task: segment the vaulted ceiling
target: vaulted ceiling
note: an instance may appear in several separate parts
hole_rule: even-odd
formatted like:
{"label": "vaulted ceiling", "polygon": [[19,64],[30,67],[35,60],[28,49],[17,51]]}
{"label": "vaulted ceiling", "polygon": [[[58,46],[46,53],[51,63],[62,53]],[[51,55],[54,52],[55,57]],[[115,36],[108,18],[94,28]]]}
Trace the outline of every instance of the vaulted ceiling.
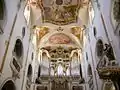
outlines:
{"label": "vaulted ceiling", "polygon": [[83,41],[82,42],[83,36],[83,32],[84,26],[88,24],[88,20],[89,14],[88,10],[89,4],[89,0],[28,0],[27,5],[29,7],[30,13],[30,17],[31,25],[34,26],[34,25],[37,27],[35,27],[37,31],[38,41],[39,46],[41,47],[45,46],[49,46],[53,45],[54,46],[59,45],[63,45],[74,46],[80,48],[81,48]]}
{"label": "vaulted ceiling", "polygon": [[67,25],[72,23],[76,23],[80,25],[85,25],[87,24],[88,16],[88,10],[89,0],[29,0],[28,3],[29,6],[31,7],[32,21],[33,24],[37,24],[50,23],[57,25]]}
{"label": "vaulted ceiling", "polygon": [[[57,59],[60,63],[62,58],[62,62],[66,63],[67,64],[62,66],[67,66],[70,59],[74,52],[77,52],[78,54],[78,50],[81,50],[83,46],[83,41],[84,29],[85,27],[88,23],[89,17],[89,0],[28,0],[25,10],[26,13],[24,13],[28,16],[24,16],[27,18],[30,17],[30,19],[28,19],[28,23],[32,26],[33,30],[33,34],[36,38],[37,43],[36,44],[37,48],[40,50],[45,50],[47,51],[47,55],[53,63],[54,62],[58,62],[56,61]],[[57,64],[55,63],[54,63],[53,66]],[[29,15],[27,15],[28,12]],[[79,55],[76,56],[79,57]],[[49,56],[48,54],[49,52]],[[55,66],[54,68],[56,68]],[[75,50],[77,51],[74,51]]]}
{"label": "vaulted ceiling", "polygon": [[34,42],[39,51],[40,49],[42,52],[42,57],[47,56],[51,62],[51,67],[53,68],[54,72],[56,74],[59,64],[62,65],[64,73],[65,72],[66,72],[68,67],[70,66],[70,61],[73,56],[75,56],[78,60],[79,61],[81,57],[80,54],[80,52],[83,46],[83,42],[84,30],[87,25],[88,25],[89,15],[89,0],[28,0],[27,4],[25,8],[24,14],[27,20],[27,22],[32,28],[33,36],[35,37],[36,43]]}

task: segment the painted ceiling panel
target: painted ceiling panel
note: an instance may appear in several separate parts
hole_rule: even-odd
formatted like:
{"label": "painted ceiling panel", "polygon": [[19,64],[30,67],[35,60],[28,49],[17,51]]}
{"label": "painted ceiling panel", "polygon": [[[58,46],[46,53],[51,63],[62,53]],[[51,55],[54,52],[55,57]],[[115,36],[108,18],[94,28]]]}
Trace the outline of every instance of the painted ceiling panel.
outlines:
{"label": "painted ceiling panel", "polygon": [[71,42],[70,38],[66,35],[62,33],[58,33],[54,35],[52,35],[49,39],[50,43],[55,44],[67,44]]}
{"label": "painted ceiling panel", "polygon": [[64,25],[77,22],[78,12],[80,5],[80,1],[78,0],[50,0],[52,1],[48,0],[44,0],[43,3],[42,18],[43,22],[51,23],[53,24],[60,25]]}

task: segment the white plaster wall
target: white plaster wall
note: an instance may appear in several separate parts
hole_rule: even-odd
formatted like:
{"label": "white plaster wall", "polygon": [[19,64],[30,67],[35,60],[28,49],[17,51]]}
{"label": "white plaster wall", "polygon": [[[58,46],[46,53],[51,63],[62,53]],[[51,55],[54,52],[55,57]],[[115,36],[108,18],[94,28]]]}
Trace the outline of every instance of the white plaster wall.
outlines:
{"label": "white plaster wall", "polygon": [[6,6],[6,13],[7,11],[6,15],[7,13],[5,26],[3,32],[4,30],[4,33],[0,35],[0,64],[1,66],[1,62],[3,58],[3,56],[5,52],[6,44],[5,45],[6,41],[8,42],[9,35],[11,31],[13,23],[17,10],[17,5],[19,1],[20,0],[14,0],[8,1],[10,0],[5,0]]}
{"label": "white plaster wall", "polygon": [[[83,52],[84,50],[84,57],[86,57],[85,52],[89,53],[88,54],[88,61],[86,61],[86,64],[84,61],[84,65],[83,65],[85,69],[84,69],[86,74],[87,74],[87,67],[87,63],[91,64],[92,70],[93,70],[92,73],[93,73],[94,85],[95,88],[93,89],[98,90],[96,89],[101,90],[103,81],[100,79],[99,78],[98,74],[96,70],[96,68],[98,61],[96,57],[96,52],[95,52],[96,50],[95,49],[97,40],[100,39],[104,40],[103,41],[103,43],[108,43],[108,40],[106,36],[105,30],[103,26],[100,14],[101,14],[98,8],[95,8],[95,15],[92,26],[91,23],[88,27],[87,33],[88,35],[87,37],[88,41],[87,39]],[[96,37],[94,37],[93,29],[94,25],[96,27],[97,33]],[[106,5],[106,1],[103,0],[101,1],[104,1],[104,8],[102,9],[105,9],[109,7],[110,6]],[[107,15],[106,14],[108,13],[105,13],[107,19],[109,19]],[[86,77],[86,82],[88,79],[87,75],[86,75],[87,79]],[[110,29],[112,28],[110,27],[109,27]],[[107,4],[109,4],[108,2]],[[104,17],[104,14],[103,15]]]}
{"label": "white plaster wall", "polygon": [[[84,78],[86,82],[87,86],[87,90],[89,90],[89,87],[88,82],[90,78],[88,76],[88,67],[89,63],[91,66],[93,78],[93,85],[94,83],[93,87],[94,85],[94,90],[97,90],[96,82],[95,73],[95,67],[93,63],[93,59],[91,53],[89,40],[87,40],[86,47],[85,46],[83,54],[84,56],[84,63],[81,63],[85,65],[82,65],[84,69],[84,74],[86,75],[83,75]],[[87,53],[88,57],[88,61],[86,58],[86,51]]]}
{"label": "white plaster wall", "polygon": [[113,0],[106,0],[108,1],[103,0],[99,0],[101,8],[100,6],[100,8],[104,18],[105,22],[105,23],[107,30],[111,43],[113,47],[113,51],[114,50],[117,61],[120,63],[120,54],[119,56],[120,50],[120,43],[119,36],[115,35],[115,33],[114,32],[116,27],[113,26],[113,21],[112,23],[111,16],[112,6]]}
{"label": "white plaster wall", "polygon": [[[22,85],[23,89],[21,90],[25,90],[26,86],[26,83],[28,70],[29,65],[31,64],[32,68],[32,82],[34,82],[34,77],[35,63],[35,54],[36,54],[32,43],[30,41],[29,45],[29,48],[28,53],[24,67],[24,72],[22,80],[23,86]],[[33,61],[31,57],[31,55],[32,57],[32,52],[34,52],[33,57]]]}

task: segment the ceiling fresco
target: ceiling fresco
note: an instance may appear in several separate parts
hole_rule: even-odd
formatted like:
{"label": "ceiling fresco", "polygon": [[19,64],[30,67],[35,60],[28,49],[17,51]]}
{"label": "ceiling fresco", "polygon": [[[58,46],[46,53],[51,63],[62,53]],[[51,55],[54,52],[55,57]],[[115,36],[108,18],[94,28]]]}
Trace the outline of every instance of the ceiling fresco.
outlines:
{"label": "ceiling fresco", "polygon": [[49,38],[50,43],[55,44],[69,44],[71,41],[71,39],[66,35],[62,33],[58,33],[53,35]]}
{"label": "ceiling fresco", "polygon": [[31,13],[32,13],[31,17],[32,23],[37,24],[37,25],[43,23],[47,23],[61,26],[62,25],[67,25],[75,23],[80,23],[78,24],[85,25],[87,23],[88,19],[89,18],[85,18],[88,17],[88,9],[87,9],[89,4],[89,0],[28,0],[27,6],[28,4],[31,8]]}
{"label": "ceiling fresco", "polygon": [[47,34],[40,40],[39,44],[39,48],[48,47],[48,46],[53,47],[58,47],[59,45],[64,47],[64,46],[68,47],[72,47],[70,46],[77,48],[75,47],[80,48],[81,48],[81,44],[79,40],[80,39],[76,39],[78,38],[70,33],[70,32],[66,34],[65,32],[58,32],[60,33],[57,32],[53,34],[53,31],[52,33],[50,29],[50,33]]}
{"label": "ceiling fresco", "polygon": [[78,11],[80,7],[80,1],[78,0],[54,0],[48,1],[50,0],[44,0],[43,5],[42,16],[43,22],[54,23],[52,24],[60,25],[64,25],[77,22],[78,12]]}
{"label": "ceiling fresco", "polygon": [[41,10],[42,18],[43,23],[51,23],[57,25],[66,25],[71,23],[75,23],[77,22],[80,6],[81,8],[84,3],[84,0],[29,0],[28,4]]}

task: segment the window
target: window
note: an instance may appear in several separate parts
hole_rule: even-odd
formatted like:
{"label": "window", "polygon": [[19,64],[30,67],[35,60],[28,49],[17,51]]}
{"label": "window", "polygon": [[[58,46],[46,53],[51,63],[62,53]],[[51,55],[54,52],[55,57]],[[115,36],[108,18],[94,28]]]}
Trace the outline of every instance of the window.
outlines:
{"label": "window", "polygon": [[93,33],[96,38],[97,30],[96,32],[96,27],[93,27]]}
{"label": "window", "polygon": [[80,71],[80,75],[82,79],[83,78],[82,74],[82,70],[81,63],[79,67]]}
{"label": "window", "polygon": [[0,20],[3,20],[4,16],[4,0],[0,0]]}
{"label": "window", "polygon": [[88,76],[92,76],[92,69],[89,63],[88,68]]}
{"label": "window", "polygon": [[16,90],[16,87],[13,81],[11,80],[10,80],[6,82],[3,86],[1,90]]}
{"label": "window", "polygon": [[86,59],[88,62],[88,55],[86,51]]}
{"label": "window", "polygon": [[41,73],[41,66],[39,66],[38,71],[38,77],[40,77]]}
{"label": "window", "polygon": [[31,63],[28,67],[28,69],[27,76],[30,81],[32,80],[32,66]]}
{"label": "window", "polygon": [[25,35],[25,27],[23,27],[22,30],[22,37],[26,36]]}
{"label": "window", "polygon": [[15,58],[19,63],[21,66],[22,68],[23,57],[24,53],[23,55],[23,45],[21,40],[19,39],[17,39],[15,43],[14,50],[13,48],[13,53],[12,53]]}
{"label": "window", "polygon": [[5,8],[5,5],[4,0],[0,0],[0,34],[4,33],[3,32],[3,27],[5,20],[4,22],[5,14],[5,10],[4,12]]}
{"label": "window", "polygon": [[102,55],[104,50],[103,41],[100,39],[99,39],[96,44],[96,52],[98,57],[100,58]]}
{"label": "window", "polygon": [[21,40],[19,39],[17,39],[15,44],[14,51],[16,57],[18,58],[22,57],[23,53],[23,45]]}
{"label": "window", "polygon": [[34,55],[34,53],[32,52],[31,58],[33,61]]}

